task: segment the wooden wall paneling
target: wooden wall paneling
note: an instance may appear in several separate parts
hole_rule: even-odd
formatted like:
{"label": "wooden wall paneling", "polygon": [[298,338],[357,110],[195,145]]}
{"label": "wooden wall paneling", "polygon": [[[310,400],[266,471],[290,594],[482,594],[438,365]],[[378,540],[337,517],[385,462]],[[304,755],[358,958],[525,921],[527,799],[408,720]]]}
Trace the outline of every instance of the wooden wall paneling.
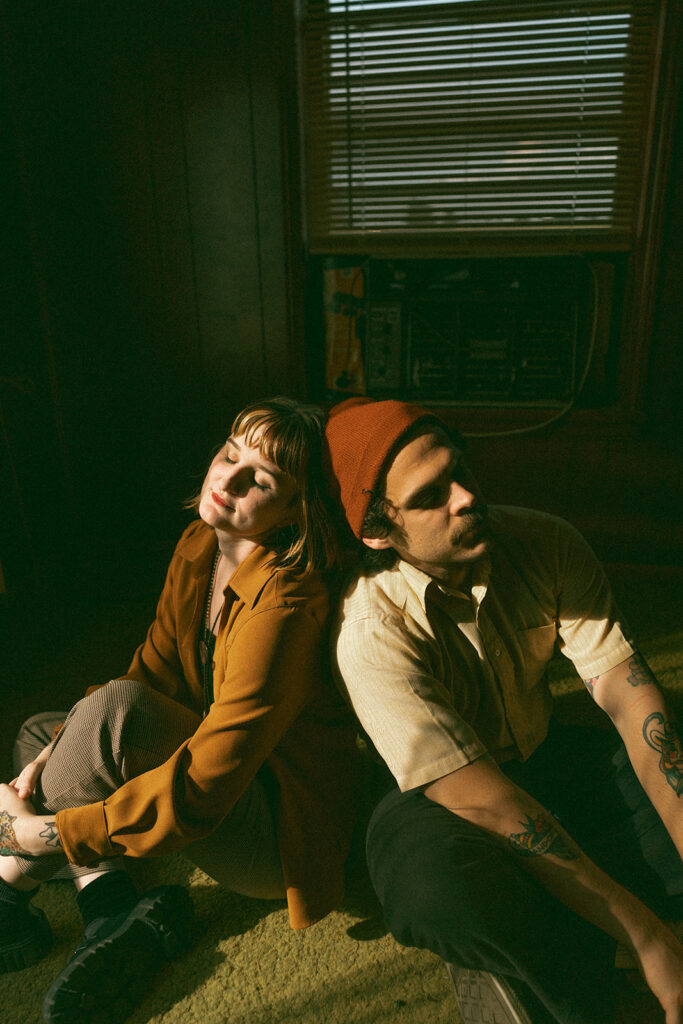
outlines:
{"label": "wooden wall paneling", "polygon": [[3,155],[3,227],[4,257],[0,266],[0,289],[3,312],[0,329],[0,548],[3,575],[1,593],[8,592],[10,601],[18,589],[33,584],[46,569],[50,546],[41,535],[43,496],[49,495],[53,540],[63,532],[66,512],[73,498],[70,465],[64,433],[62,411],[55,383],[52,319],[47,297],[39,243],[40,227],[31,190],[26,148],[26,127],[22,111],[25,88],[18,55],[16,34],[4,6],[0,6],[3,87],[0,91],[0,143]]}
{"label": "wooden wall paneling", "polygon": [[680,510],[681,494],[681,460],[676,454],[650,442],[633,439],[610,439],[608,445],[609,491],[606,502],[611,514],[610,526],[617,541],[625,548],[631,546],[634,561],[675,563],[680,564],[683,557],[682,519]]}
{"label": "wooden wall paneling", "polygon": [[189,205],[193,225],[199,320],[206,375],[205,385],[212,423],[217,431],[224,432],[230,416],[244,403],[263,394],[267,374],[263,317],[263,288],[267,286],[262,274],[255,174],[255,152],[251,106],[251,76],[247,6],[232,2],[220,6],[199,1],[193,4],[193,16],[181,70],[185,119]]}
{"label": "wooden wall paneling", "polygon": [[163,396],[158,431],[153,432],[153,441],[164,441],[163,433],[180,460],[178,483],[187,494],[187,473],[200,472],[213,439],[208,422],[204,357],[201,341],[196,277],[194,228],[190,208],[187,175],[187,146],[181,72],[190,16],[185,4],[162,8],[146,4],[140,8],[140,34],[144,41],[142,76],[144,129],[141,133],[140,161],[129,187],[128,221],[131,225],[131,251],[136,258],[134,271],[139,280],[140,317],[148,332],[145,346],[154,365],[159,394]]}
{"label": "wooden wall paneling", "polygon": [[296,44],[293,34],[280,34],[283,23],[278,17],[275,0],[252,0],[247,9],[251,120],[254,160],[255,209],[263,324],[264,388],[267,393],[304,393],[305,364],[303,338],[298,346],[289,346],[287,241],[284,236],[285,217],[284,202],[285,185],[283,159],[282,92],[286,75],[284,64],[295,62]]}
{"label": "wooden wall paneling", "polygon": [[[468,459],[487,500],[493,503],[517,505],[540,508],[566,516],[572,504],[572,480],[567,452],[569,444],[550,437],[513,436],[472,439],[468,444]],[[485,410],[482,410],[482,422],[485,422]]]}
{"label": "wooden wall paneling", "polygon": [[[3,27],[8,57],[5,70],[13,85],[7,94],[14,126],[13,157],[20,167],[26,218],[7,250],[7,263],[25,291],[26,304],[17,336],[12,339],[15,355],[29,352],[28,324],[34,314],[40,325],[40,376],[49,378],[49,393],[38,387],[41,416],[31,417],[31,428],[23,436],[35,453],[44,453],[39,467],[25,450],[19,456],[18,475],[26,500],[29,494],[41,576],[49,573],[66,527],[59,512],[75,514],[80,492],[87,491],[92,500],[98,456],[89,454],[96,445],[84,443],[84,423],[90,424],[90,442],[97,440],[99,419],[88,417],[102,390],[101,355],[107,346],[93,344],[111,318],[111,289],[101,285],[111,280],[108,241],[111,233],[104,206],[97,195],[100,182],[93,139],[96,108],[92,93],[81,86],[94,72],[99,54],[87,44],[92,21],[87,15],[77,28],[74,9],[58,10],[27,0],[27,4],[3,6]],[[84,380],[84,349],[90,344],[94,356],[87,368],[88,388],[79,386]],[[22,264],[21,249],[28,242],[32,261]],[[60,454],[52,467],[49,455],[57,440]],[[56,465],[62,475],[57,484],[49,479]],[[50,500],[35,501],[36,494],[52,495]],[[44,413],[51,404],[54,415],[52,422]],[[60,509],[60,497],[66,497],[67,509]],[[29,298],[31,278],[36,290]]]}
{"label": "wooden wall paneling", "polygon": [[[653,433],[663,445],[681,454],[681,465],[683,465],[683,339],[683,304],[680,299],[683,283],[683,190],[680,186],[683,175],[683,76],[678,65],[679,74],[677,120],[671,139],[671,168],[663,230],[662,256],[659,266],[659,283],[647,387],[647,405]],[[683,506],[683,490],[678,491]]]}

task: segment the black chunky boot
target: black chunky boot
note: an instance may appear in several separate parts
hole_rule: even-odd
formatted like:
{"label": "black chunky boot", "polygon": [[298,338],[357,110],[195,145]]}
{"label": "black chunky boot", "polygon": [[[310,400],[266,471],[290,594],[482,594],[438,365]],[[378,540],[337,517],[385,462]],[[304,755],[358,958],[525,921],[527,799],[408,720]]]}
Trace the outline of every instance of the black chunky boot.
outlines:
{"label": "black chunky boot", "polygon": [[167,961],[179,955],[189,944],[193,913],[192,903],[186,890],[179,886],[160,886],[139,899],[132,908],[114,916],[95,918],[86,926],[84,938],[72,958],[50,987],[43,1002],[43,1017],[45,1024],[122,1024],[148,992],[152,978]]}
{"label": "black chunky boot", "polygon": [[0,879],[0,973],[7,973],[21,970],[37,962],[47,954],[52,945],[52,933],[46,917],[43,911],[31,905],[30,901],[37,889],[27,892],[18,891]]}

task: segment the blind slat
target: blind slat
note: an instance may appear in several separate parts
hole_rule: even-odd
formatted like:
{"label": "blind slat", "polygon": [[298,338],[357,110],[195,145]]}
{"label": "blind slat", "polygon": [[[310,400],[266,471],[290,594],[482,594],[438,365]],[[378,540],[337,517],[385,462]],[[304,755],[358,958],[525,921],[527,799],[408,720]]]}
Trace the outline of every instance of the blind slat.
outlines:
{"label": "blind slat", "polygon": [[603,239],[606,249],[623,243],[630,232],[638,192],[643,130],[651,84],[649,58],[657,4],[646,0],[576,0],[571,6],[550,0],[510,4],[504,0],[454,0],[438,3],[338,0],[308,0],[303,12],[303,97],[306,121],[306,155],[310,241],[317,251],[380,251],[384,239],[403,240],[406,256],[429,239],[486,239],[492,232],[546,240],[554,232],[558,244],[574,244],[577,234]]}

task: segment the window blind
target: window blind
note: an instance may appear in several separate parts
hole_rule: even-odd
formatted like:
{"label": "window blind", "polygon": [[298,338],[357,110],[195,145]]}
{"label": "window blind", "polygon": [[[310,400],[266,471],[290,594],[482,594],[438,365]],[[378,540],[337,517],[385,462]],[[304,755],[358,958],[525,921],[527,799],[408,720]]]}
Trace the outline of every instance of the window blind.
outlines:
{"label": "window blind", "polygon": [[487,251],[515,242],[528,249],[629,248],[641,180],[641,163],[652,83],[653,41],[658,0],[532,0],[450,0],[436,3],[423,0],[302,0],[302,71],[309,244],[312,252],[388,252],[404,255],[426,250]]}

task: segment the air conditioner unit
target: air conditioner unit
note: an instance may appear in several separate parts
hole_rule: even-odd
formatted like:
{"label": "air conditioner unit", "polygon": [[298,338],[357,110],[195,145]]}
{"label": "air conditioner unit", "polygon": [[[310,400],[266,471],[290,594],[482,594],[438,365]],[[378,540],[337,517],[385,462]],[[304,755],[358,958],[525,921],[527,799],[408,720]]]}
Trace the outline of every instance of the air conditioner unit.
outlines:
{"label": "air conditioner unit", "polygon": [[325,264],[326,311],[334,310],[337,321],[334,332],[327,316],[327,390],[364,392],[374,397],[394,397],[442,405],[563,405],[573,398],[577,384],[577,352],[580,330],[591,301],[591,274],[584,260],[572,257],[515,259],[423,260],[370,259],[340,269],[339,258],[330,257]]}

